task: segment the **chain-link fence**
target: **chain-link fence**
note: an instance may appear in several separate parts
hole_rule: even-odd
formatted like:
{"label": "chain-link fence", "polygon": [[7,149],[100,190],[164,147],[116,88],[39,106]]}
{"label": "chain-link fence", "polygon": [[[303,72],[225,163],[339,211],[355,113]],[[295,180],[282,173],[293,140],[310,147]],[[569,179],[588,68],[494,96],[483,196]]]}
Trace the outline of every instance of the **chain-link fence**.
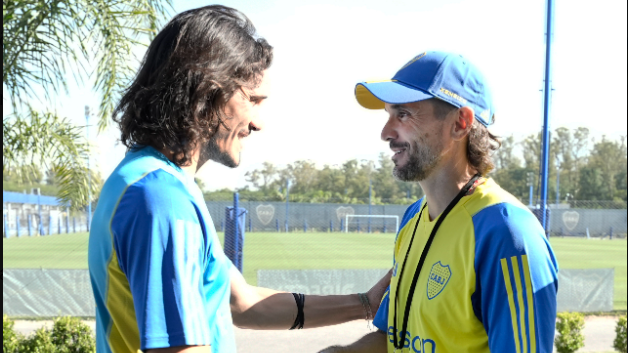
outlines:
{"label": "chain-link fence", "polygon": [[64,212],[56,212],[42,211],[41,216],[39,213],[21,214],[14,215],[7,211],[3,216],[3,233],[5,238],[11,237],[34,236],[41,236],[57,234],[75,233],[88,231],[88,223],[86,215],[71,216]]}
{"label": "chain-link fence", "polygon": [[27,236],[37,236],[68,233],[86,232],[89,228],[87,216],[87,212],[77,213],[70,213],[67,207],[59,203],[56,197],[34,194],[27,194],[3,191],[3,234],[5,238]]}
{"label": "chain-link fence", "polygon": [[[247,214],[244,226],[245,232],[349,232],[372,233],[395,233],[402,217],[408,205],[388,204],[369,205],[367,199],[365,203],[307,203],[268,201],[241,201],[239,207],[245,209]],[[627,211],[625,202],[605,201],[573,201],[569,203],[549,205],[549,227],[550,235],[587,237],[625,237],[627,232]],[[5,237],[46,235],[66,233],[86,232],[89,228],[86,213],[71,214],[61,207],[46,205],[9,203],[3,202],[3,233]],[[225,208],[233,206],[233,202],[225,201],[206,201],[215,226],[219,232],[224,232],[226,227]],[[539,206],[528,206],[537,215]]]}
{"label": "chain-link fence", "polygon": [[[396,232],[396,221],[401,219],[408,205],[370,205],[366,203],[307,203],[264,201],[241,201],[239,206],[247,210],[247,218],[245,227],[247,232],[355,232],[378,233]],[[625,237],[627,232],[627,215],[626,202],[604,201],[573,201],[565,204],[549,204],[549,230],[551,235],[593,237],[616,236]],[[233,206],[233,202],[221,201],[207,201],[207,205],[217,230],[224,231],[225,225],[225,207]],[[539,206],[528,206],[537,215]]]}

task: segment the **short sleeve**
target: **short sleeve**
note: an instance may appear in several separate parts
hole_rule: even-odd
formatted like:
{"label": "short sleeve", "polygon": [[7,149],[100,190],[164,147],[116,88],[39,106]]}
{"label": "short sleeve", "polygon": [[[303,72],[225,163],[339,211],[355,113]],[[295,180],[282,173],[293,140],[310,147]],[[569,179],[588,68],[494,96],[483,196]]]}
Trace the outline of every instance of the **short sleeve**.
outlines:
{"label": "short sleeve", "polygon": [[211,345],[211,338],[203,302],[203,277],[207,254],[206,249],[207,237],[200,224],[198,211],[183,184],[175,177],[159,169],[149,174],[129,187],[122,197],[113,217],[111,227],[114,238],[114,247],[120,269],[126,277],[131,292],[140,335],[141,350],[189,345]]}
{"label": "short sleeve", "polygon": [[476,290],[471,299],[476,316],[483,324],[489,338],[489,347],[492,352],[552,352],[556,314],[557,276],[558,266],[552,250],[538,221],[528,210],[506,203],[491,206],[483,210],[473,217],[476,242],[475,268],[476,272]]}

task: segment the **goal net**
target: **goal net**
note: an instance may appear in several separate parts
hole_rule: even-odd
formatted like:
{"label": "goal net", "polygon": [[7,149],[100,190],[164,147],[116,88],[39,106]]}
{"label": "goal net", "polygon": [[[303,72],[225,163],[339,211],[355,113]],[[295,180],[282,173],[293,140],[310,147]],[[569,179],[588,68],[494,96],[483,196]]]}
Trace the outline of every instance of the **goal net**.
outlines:
{"label": "goal net", "polygon": [[378,233],[396,233],[399,228],[399,216],[395,215],[353,215],[349,214],[345,216],[345,221],[343,227],[344,233],[353,232]]}

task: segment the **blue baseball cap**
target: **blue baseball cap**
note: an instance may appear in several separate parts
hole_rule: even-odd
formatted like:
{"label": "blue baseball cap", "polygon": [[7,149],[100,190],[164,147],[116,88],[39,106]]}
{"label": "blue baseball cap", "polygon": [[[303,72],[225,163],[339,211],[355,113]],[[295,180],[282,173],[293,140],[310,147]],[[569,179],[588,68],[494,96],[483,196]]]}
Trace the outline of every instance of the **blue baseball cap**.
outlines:
{"label": "blue baseball cap", "polygon": [[476,119],[485,126],[491,125],[494,121],[494,109],[490,91],[485,79],[478,69],[462,56],[445,52],[429,51],[420,54],[415,57],[399,70],[391,80],[357,83],[355,90],[356,98],[360,105],[368,109],[384,109],[384,103],[395,104],[404,104],[434,98],[442,100],[459,108],[466,106],[470,107],[474,110]]}

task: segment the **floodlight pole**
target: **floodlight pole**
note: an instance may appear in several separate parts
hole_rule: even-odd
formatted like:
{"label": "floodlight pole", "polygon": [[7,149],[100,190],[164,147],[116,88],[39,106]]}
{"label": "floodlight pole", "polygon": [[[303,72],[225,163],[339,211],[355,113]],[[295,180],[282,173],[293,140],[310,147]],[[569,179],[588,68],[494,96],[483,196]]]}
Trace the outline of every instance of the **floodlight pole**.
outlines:
{"label": "floodlight pole", "polygon": [[554,5],[552,0],[547,0],[545,38],[546,44],[544,82],[544,117],[542,139],[541,183],[541,199],[542,225],[545,231],[547,237],[549,237],[547,204],[548,194],[549,156],[549,117],[551,102],[551,61],[553,34]]}
{"label": "floodlight pole", "polygon": [[89,106],[85,106],[86,131],[86,136],[88,149],[87,158],[88,185],[88,194],[87,217],[87,230],[89,233],[91,226],[92,209],[91,188],[92,181],[91,178],[90,154],[89,147],[89,122],[90,110]]}

